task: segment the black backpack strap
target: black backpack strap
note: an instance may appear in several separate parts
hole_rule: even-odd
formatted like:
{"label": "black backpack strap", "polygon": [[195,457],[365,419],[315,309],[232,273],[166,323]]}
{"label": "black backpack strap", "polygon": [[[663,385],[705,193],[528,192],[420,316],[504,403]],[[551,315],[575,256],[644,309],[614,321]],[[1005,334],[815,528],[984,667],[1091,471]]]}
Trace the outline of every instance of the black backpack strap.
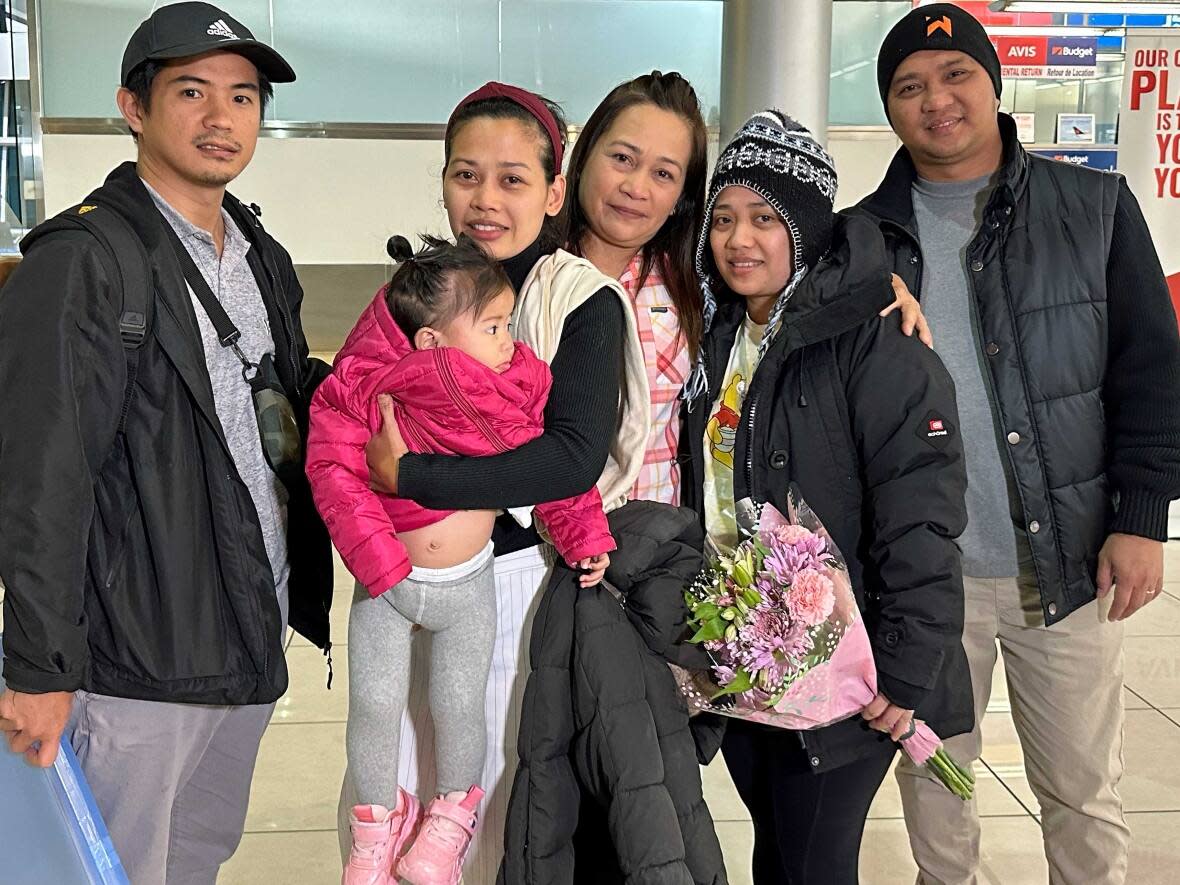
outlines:
{"label": "black backpack strap", "polygon": [[119,326],[127,364],[127,379],[117,432],[123,434],[133,394],[139,366],[140,351],[150,328],[154,307],[154,290],[153,277],[146,249],[128,222],[116,211],[97,202],[87,201],[65,210],[36,228],[21,244],[22,251],[27,251],[36,240],[56,230],[81,229],[95,237],[109,256],[117,277],[115,283],[121,293]]}

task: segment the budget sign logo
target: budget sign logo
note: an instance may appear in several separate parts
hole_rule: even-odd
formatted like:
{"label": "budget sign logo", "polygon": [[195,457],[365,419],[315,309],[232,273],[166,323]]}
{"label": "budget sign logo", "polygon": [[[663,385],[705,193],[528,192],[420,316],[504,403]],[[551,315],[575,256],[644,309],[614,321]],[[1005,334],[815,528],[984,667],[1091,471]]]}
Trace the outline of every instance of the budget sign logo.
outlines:
{"label": "budget sign logo", "polygon": [[1096,66],[1097,56],[1097,38],[1089,37],[1050,37],[1048,43],[1048,55],[1047,64],[1052,67],[1063,66],[1073,67],[1084,66]]}

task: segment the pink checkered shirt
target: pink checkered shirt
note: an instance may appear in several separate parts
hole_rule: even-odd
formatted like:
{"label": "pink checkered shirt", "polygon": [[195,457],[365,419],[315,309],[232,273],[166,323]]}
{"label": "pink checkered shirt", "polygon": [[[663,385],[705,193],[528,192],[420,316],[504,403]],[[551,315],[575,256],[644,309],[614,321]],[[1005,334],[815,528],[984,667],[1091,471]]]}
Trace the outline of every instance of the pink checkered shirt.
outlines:
{"label": "pink checkered shirt", "polygon": [[651,391],[652,425],[642,470],[630,494],[631,500],[649,500],[678,505],[680,500],[680,468],[676,461],[680,428],[679,415],[680,395],[690,370],[690,359],[676,310],[658,268],[653,266],[641,288],[637,283],[644,255],[638,253],[618,280],[630,298],[634,309]]}

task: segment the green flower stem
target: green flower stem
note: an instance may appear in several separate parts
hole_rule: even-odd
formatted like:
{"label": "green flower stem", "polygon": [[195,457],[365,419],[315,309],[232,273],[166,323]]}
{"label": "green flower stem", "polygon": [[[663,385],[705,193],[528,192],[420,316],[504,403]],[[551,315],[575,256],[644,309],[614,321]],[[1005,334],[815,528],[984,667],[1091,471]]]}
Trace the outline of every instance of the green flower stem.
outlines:
{"label": "green flower stem", "polygon": [[926,767],[954,794],[965,801],[970,799],[974,790],[973,778],[960,767],[941,747],[927,762]]}

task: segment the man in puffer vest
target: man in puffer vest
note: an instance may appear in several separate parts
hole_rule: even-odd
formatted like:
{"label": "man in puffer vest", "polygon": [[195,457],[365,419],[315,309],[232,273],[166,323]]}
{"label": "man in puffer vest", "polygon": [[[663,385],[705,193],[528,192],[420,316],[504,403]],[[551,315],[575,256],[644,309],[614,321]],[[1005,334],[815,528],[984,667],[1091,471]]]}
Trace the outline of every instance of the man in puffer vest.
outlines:
{"label": "man in puffer vest", "polygon": [[[961,537],[967,610],[963,641],[970,661],[977,724],[973,733],[948,740],[948,749],[961,761],[978,759],[998,640],[1005,662],[1014,719],[1024,753],[1030,786],[1039,800],[1051,882],[1092,885],[1125,881],[1130,836],[1117,787],[1123,771],[1123,621],[1160,593],[1169,502],[1180,495],[1180,339],[1162,270],[1139,206],[1121,177],[1028,155],[1019,144],[1012,118],[999,112],[1000,62],[980,22],[952,4],[922,5],[901,20],[886,37],[877,61],[879,86],[892,127],[903,143],[878,190],[854,209],[879,223],[897,271],[920,299],[941,356],[956,384],[968,472],[968,528]],[[910,765],[898,772],[911,841],[922,883],[975,883],[979,864],[979,825],[975,803],[962,803]]]}

